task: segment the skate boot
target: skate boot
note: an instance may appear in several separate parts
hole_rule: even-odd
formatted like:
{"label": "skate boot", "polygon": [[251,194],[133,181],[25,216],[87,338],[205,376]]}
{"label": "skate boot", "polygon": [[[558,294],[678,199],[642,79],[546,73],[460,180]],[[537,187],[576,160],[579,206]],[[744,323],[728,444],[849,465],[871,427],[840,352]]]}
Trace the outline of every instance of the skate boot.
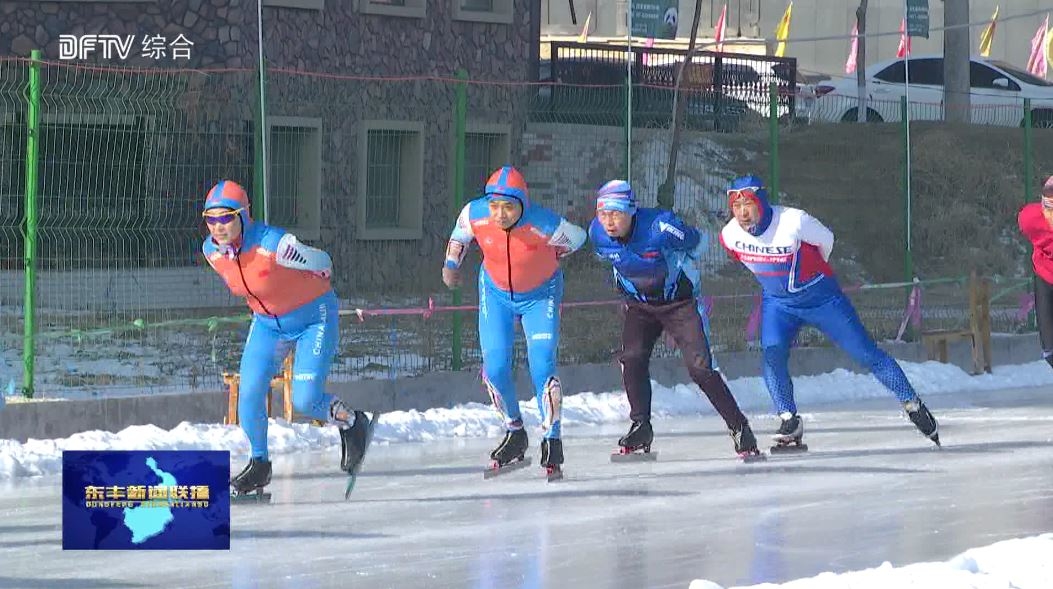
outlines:
{"label": "skate boot", "polygon": [[363,459],[368,447],[369,429],[370,420],[363,411],[351,411],[339,398],[334,398],[330,407],[330,421],[338,426],[341,440],[341,462],[340,467],[344,472],[352,473]]}
{"label": "skate boot", "polygon": [[634,421],[631,425],[629,431],[624,436],[619,439],[618,444],[620,447],[629,451],[642,450],[649,453],[651,444],[653,440],[653,430],[650,422],[646,420],[641,421]]}
{"label": "skate boot", "polygon": [[490,478],[499,474],[528,466],[532,461],[524,456],[529,446],[527,432],[521,428],[507,430],[505,436],[499,445],[490,454],[491,461],[487,469],[484,473],[484,478]]}
{"label": "skate boot", "polygon": [[230,480],[232,491],[232,501],[243,499],[259,502],[269,502],[271,493],[264,493],[263,488],[271,482],[272,466],[270,461],[255,458],[251,458],[248,464],[244,469]]}
{"label": "skate boot", "polygon": [[632,421],[628,432],[618,440],[618,450],[610,456],[612,462],[652,461],[657,459],[657,452],[651,453],[651,446],[653,439],[653,431],[649,420]]}
{"label": "skate boot", "polygon": [[738,430],[730,430],[730,435],[734,441],[735,451],[744,462],[751,462],[764,460],[765,456],[759,451],[756,439],[748,423],[746,423]]}
{"label": "skate boot", "polygon": [[781,424],[773,438],[775,445],[770,448],[771,453],[790,452],[800,452],[807,451],[807,445],[802,443],[804,430],[802,421],[799,415],[789,412],[780,414]]}
{"label": "skate boot", "polygon": [[563,478],[562,469],[561,465],[564,461],[563,449],[561,439],[557,438],[547,439],[542,440],[540,464],[546,469],[546,475],[549,482],[559,480]]}
{"label": "skate boot", "polygon": [[921,433],[932,441],[939,447],[941,446],[938,433],[938,424],[935,418],[919,398],[904,403],[904,407],[910,420],[917,428]]}

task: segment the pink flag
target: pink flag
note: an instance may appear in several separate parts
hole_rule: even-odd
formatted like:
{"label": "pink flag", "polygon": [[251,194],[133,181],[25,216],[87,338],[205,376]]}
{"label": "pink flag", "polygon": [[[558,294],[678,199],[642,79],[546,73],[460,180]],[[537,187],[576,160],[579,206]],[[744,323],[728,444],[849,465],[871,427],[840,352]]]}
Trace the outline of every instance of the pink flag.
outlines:
{"label": "pink flag", "polygon": [[1033,293],[1025,293],[1020,296],[1019,301],[1019,306],[1016,315],[1016,321],[1023,321],[1027,319],[1029,314],[1035,307],[1035,298]]}
{"label": "pink flag", "polygon": [[900,32],[901,34],[899,45],[897,51],[897,58],[904,58],[911,53],[911,39],[906,33],[906,27],[905,18],[901,22]]}
{"label": "pink flag", "polygon": [[1031,52],[1026,66],[1027,71],[1033,75],[1040,77],[1045,77],[1047,72],[1047,62],[1045,53],[1046,37],[1049,33],[1049,16],[1047,14],[1044,24],[1040,26],[1031,43]]}
{"label": "pink flag", "polygon": [[849,55],[845,65],[845,74],[851,74],[856,71],[856,63],[858,55],[858,21],[853,26],[851,34],[852,38]]}
{"label": "pink flag", "polygon": [[723,43],[725,39],[726,27],[727,4],[725,3],[715,28],[715,36],[716,52],[723,52]]}
{"label": "pink flag", "polygon": [[906,331],[907,325],[910,324],[916,331],[920,331],[921,325],[921,290],[916,283],[908,297],[908,301],[904,316],[898,331],[896,341],[902,341],[902,338]]}
{"label": "pink flag", "polygon": [[753,306],[747,321],[746,332],[746,342],[756,341],[761,321],[762,307],[762,299],[760,295],[755,295],[753,299]]}
{"label": "pink flag", "polygon": [[[650,53],[647,51],[643,51],[642,62],[644,66],[649,65],[649,61],[650,61],[649,57]],[[649,38],[645,41],[644,46],[646,48],[650,48],[654,46],[654,38]]]}

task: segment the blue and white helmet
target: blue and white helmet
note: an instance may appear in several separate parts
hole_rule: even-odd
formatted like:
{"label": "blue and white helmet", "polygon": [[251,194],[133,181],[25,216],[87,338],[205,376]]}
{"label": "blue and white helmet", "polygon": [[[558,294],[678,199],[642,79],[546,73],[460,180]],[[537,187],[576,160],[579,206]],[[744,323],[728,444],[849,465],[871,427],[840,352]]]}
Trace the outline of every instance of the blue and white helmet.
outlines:
{"label": "blue and white helmet", "polygon": [[602,186],[597,192],[596,211],[607,210],[618,211],[633,215],[636,213],[638,206],[634,191],[628,182],[623,180],[611,180]]}

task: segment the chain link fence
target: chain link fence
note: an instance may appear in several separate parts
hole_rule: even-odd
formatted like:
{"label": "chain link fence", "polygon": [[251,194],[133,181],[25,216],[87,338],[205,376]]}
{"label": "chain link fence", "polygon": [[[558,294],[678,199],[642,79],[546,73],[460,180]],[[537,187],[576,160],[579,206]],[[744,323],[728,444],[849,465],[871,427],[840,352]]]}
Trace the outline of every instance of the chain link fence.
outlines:
{"label": "chain link fence", "polygon": [[[246,311],[202,260],[200,205],[207,188],[222,177],[238,181],[253,195],[253,214],[331,252],[336,263],[334,285],[346,309],[333,379],[392,378],[455,369],[479,369],[474,287],[450,294],[438,283],[442,253],[459,206],[478,195],[489,172],[509,162],[524,171],[533,200],[584,226],[592,220],[595,189],[612,178],[630,178],[644,206],[657,206],[663,187],[671,186],[672,209],[704,232],[709,248],[701,261],[716,353],[749,347],[757,334],[749,329],[757,288],[745,271],[730,262],[715,239],[728,217],[723,187],[733,176],[751,171],[769,179],[779,203],[806,208],[838,235],[833,263],[873,335],[885,340],[900,335],[909,287],[854,289],[857,285],[962,277],[973,267],[998,280],[992,312],[996,331],[1026,330],[1027,249],[1015,232],[1015,213],[1041,173],[1053,172],[1053,131],[1026,126],[912,124],[912,196],[906,200],[904,128],[893,118],[862,125],[843,123],[853,105],[802,96],[790,61],[704,53],[691,58],[676,102],[675,76],[685,52],[641,52],[634,56],[632,93],[623,51],[572,45],[558,51],[539,83],[502,83],[453,77],[384,79],[269,70],[265,117],[256,109],[258,80],[253,70],[192,71],[111,69],[40,63],[39,142],[36,153],[27,152],[30,61],[0,58],[0,273],[0,340],[3,346],[2,386],[18,387],[23,371],[27,232],[26,163],[33,160],[38,174],[35,280],[34,390],[48,396],[219,389],[221,372],[236,369],[248,323]],[[620,345],[621,313],[609,271],[587,249],[566,259],[566,296],[559,359],[563,363],[609,362]],[[962,281],[924,287],[923,326],[954,327],[966,322],[967,294]],[[667,184],[674,102],[683,104],[676,172]],[[465,284],[473,286],[480,257],[475,247],[466,262]],[[799,345],[825,344],[816,333],[805,331]],[[664,342],[656,354],[676,354]],[[526,357],[519,337],[517,363]],[[625,125],[631,98],[633,125]]]}

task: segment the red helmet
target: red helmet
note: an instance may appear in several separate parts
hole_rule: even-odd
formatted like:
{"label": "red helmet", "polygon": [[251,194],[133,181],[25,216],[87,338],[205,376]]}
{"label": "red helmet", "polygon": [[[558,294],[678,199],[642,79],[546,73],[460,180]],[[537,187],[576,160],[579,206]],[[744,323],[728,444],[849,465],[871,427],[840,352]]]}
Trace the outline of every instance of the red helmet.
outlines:
{"label": "red helmet", "polygon": [[246,209],[250,206],[249,198],[245,189],[237,183],[229,180],[221,180],[207,193],[204,209],[216,208],[220,207],[234,209]]}
{"label": "red helmet", "polygon": [[521,173],[512,166],[504,166],[493,173],[487,181],[485,188],[485,195],[491,199],[504,197],[517,199],[525,207],[528,202],[528,195],[527,184]]}

